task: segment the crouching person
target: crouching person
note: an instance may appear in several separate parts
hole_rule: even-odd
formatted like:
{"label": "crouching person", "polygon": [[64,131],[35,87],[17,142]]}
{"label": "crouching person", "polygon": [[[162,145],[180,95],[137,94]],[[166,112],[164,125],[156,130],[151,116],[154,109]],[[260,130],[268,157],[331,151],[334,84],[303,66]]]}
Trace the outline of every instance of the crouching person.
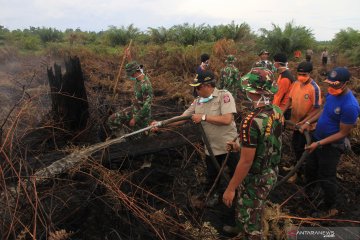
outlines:
{"label": "crouching person", "polygon": [[262,239],[262,228],[261,221],[264,204],[270,191],[276,182],[279,162],[280,162],[282,141],[281,137],[283,120],[282,112],[279,107],[271,104],[273,95],[277,92],[277,86],[272,72],[265,68],[254,68],[242,78],[242,86],[246,93],[247,98],[253,103],[253,111],[242,121],[240,129],[240,146],[233,142],[228,142],[228,148],[234,151],[241,150],[240,160],[223,196],[223,201],[226,206],[230,207],[234,201],[236,190],[238,198],[236,205],[236,226],[224,226],[223,230],[228,233],[237,234],[238,239]]}
{"label": "crouching person", "polygon": [[126,126],[133,130],[136,130],[147,127],[149,125],[151,117],[151,106],[153,93],[151,83],[148,77],[144,72],[142,65],[140,65],[134,61],[126,64],[125,68],[128,79],[134,82],[134,95],[131,106],[113,114],[109,118],[107,123],[111,131],[115,131],[120,129],[125,126]]}

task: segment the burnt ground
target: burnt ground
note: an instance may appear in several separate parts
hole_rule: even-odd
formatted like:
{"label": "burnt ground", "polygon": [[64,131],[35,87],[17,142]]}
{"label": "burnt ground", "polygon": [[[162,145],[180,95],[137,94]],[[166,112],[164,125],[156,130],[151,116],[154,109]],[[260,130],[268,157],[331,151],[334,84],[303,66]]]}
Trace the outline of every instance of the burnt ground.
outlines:
{"label": "burnt ground", "polygon": [[[159,136],[129,139],[126,143],[116,146],[116,150],[104,151],[99,163],[99,155],[94,156],[81,166],[77,166],[70,171],[37,187],[38,198],[34,198],[31,202],[38,202],[41,206],[37,216],[37,239],[46,239],[57,234],[67,239],[229,239],[221,230],[223,225],[233,225],[234,210],[226,208],[221,202],[213,207],[204,207],[203,202],[206,192],[204,188],[205,178],[205,166],[202,160],[201,142],[196,141],[174,147],[169,140],[187,139],[190,134],[184,135],[174,133],[162,142],[173,146],[168,148],[160,148]],[[109,72],[115,71],[116,65],[105,62],[102,71],[96,59],[91,61],[85,57],[83,65],[90,106],[91,118],[88,128],[80,133],[72,134],[52,128],[49,118],[50,100],[46,93],[47,86],[43,60],[19,59],[19,63],[0,68],[0,87],[3,99],[1,120],[6,121],[3,129],[5,134],[14,121],[16,115],[29,100],[34,98],[21,115],[10,151],[15,167],[22,167],[25,179],[32,172],[39,168],[44,167],[74,151],[80,146],[86,146],[98,142],[97,130],[109,113],[130,103],[131,86],[122,80],[123,88],[118,94],[116,101],[109,97],[113,94],[108,85]],[[274,216],[284,215],[303,218],[299,220],[293,218],[291,222],[295,225],[324,226],[360,226],[350,221],[359,221],[360,217],[359,157],[358,132],[352,133],[353,154],[343,156],[338,168],[339,200],[339,213],[330,221],[320,221],[308,218],[319,203],[322,195],[311,204],[302,192],[303,182],[299,181],[294,184],[286,183],[272,191],[269,198],[272,203],[281,205],[281,213]],[[160,77],[153,77],[152,81],[156,87],[153,113],[155,119],[165,119],[182,113],[191,98],[189,92],[180,92],[181,88],[176,92]],[[29,201],[25,200],[12,216],[20,215],[22,220],[9,225],[5,216],[1,222],[0,234],[2,238],[25,239],[30,236],[24,225],[33,226],[34,212]],[[287,174],[281,167],[288,166],[292,155],[289,143],[290,133],[285,133],[283,156],[280,168],[280,176]],[[2,182],[2,191],[17,179],[12,176],[14,171],[9,168],[7,160],[1,159],[1,166],[8,179]],[[282,235],[275,234],[272,226],[269,233],[269,239],[286,239],[285,219],[271,219],[282,231]],[[128,154],[129,144],[137,146],[139,154]],[[151,153],[140,149],[158,149]],[[12,110],[13,106],[23,97],[22,101]],[[174,86],[180,86],[179,82],[174,82]],[[6,119],[7,113],[13,113]]]}

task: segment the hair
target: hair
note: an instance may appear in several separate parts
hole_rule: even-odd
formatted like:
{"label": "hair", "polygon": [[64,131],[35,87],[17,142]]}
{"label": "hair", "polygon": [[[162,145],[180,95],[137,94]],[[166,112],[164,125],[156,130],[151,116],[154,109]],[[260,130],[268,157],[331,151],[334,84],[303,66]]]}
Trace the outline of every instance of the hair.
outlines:
{"label": "hair", "polygon": [[207,62],[205,61],[209,60],[210,56],[208,54],[204,53],[205,54],[202,54],[200,58],[201,62]]}
{"label": "hair", "polygon": [[273,58],[275,62],[277,62],[282,66],[286,66],[286,64],[287,60],[288,62],[287,57],[284,53],[279,53],[275,54]]}

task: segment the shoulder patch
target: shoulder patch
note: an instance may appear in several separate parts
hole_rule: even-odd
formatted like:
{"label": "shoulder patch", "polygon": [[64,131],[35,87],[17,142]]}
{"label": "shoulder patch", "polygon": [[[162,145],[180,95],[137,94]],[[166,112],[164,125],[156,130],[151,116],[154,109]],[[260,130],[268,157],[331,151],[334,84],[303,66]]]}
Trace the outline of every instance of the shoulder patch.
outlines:
{"label": "shoulder patch", "polygon": [[228,94],[224,94],[223,99],[224,103],[229,103],[230,101],[230,96]]}
{"label": "shoulder patch", "polygon": [[251,113],[247,115],[245,119],[244,119],[242,123],[240,136],[241,140],[245,143],[249,143],[250,141],[250,130],[251,122],[254,117],[254,112],[251,112]]}

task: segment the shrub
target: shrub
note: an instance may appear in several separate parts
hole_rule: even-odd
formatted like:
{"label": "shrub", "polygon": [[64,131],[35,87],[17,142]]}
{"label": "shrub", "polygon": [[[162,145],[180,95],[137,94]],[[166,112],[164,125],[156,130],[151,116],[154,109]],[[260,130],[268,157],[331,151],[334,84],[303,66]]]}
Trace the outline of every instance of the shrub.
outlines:
{"label": "shrub", "polygon": [[345,30],[342,30],[338,33],[335,36],[331,44],[331,50],[335,52],[339,52],[344,53],[347,58],[354,64],[359,65],[360,63],[360,31],[350,28],[349,28]]}
{"label": "shrub", "polygon": [[263,29],[265,28],[260,29],[261,34],[259,38],[259,49],[265,48],[269,50],[273,53],[282,52],[289,56],[293,56],[293,52],[296,50],[304,50],[308,48],[314,44],[315,40],[313,34],[311,30],[303,26],[294,26],[293,22],[289,22],[291,23],[286,23],[284,30],[280,27],[272,23],[273,29],[271,30]]}

